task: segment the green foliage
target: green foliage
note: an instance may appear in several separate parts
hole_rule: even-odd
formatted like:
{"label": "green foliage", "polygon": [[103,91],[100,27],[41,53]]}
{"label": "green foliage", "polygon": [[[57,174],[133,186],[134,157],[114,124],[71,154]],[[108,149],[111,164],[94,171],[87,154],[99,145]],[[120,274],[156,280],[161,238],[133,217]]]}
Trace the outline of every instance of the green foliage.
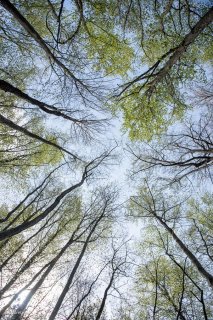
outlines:
{"label": "green foliage", "polygon": [[[49,5],[47,1],[38,0],[34,0],[29,2],[23,0],[20,0],[16,1],[17,8],[21,8],[20,9],[22,13],[25,17],[33,26],[38,32],[39,30],[39,34],[43,37],[49,36],[49,30],[47,27],[46,20],[48,15],[50,15],[50,9]],[[48,18],[48,22],[49,28],[53,26],[52,25],[53,20]],[[59,1],[58,4],[59,6]]]}
{"label": "green foliage", "polygon": [[137,83],[133,85],[113,104],[112,109],[116,110],[117,109],[122,111],[123,115],[123,129],[128,132],[131,140],[141,140],[150,141],[153,137],[158,136],[165,132],[170,125],[182,119],[185,113],[185,111],[191,108],[186,99],[185,86],[196,79],[198,81],[206,82],[206,76],[204,70],[197,68],[197,64],[196,55],[197,51],[196,46],[192,46],[189,51],[190,55],[190,60],[187,52],[181,61],[183,62],[175,66],[174,66],[166,77],[154,85],[150,84]]}
{"label": "green foliage", "polygon": [[213,252],[211,244],[211,240],[213,236],[213,221],[211,218],[213,210],[213,201],[211,193],[205,193],[200,200],[196,199],[190,199],[188,205],[187,216],[190,226],[188,231],[189,239],[191,239],[192,243],[198,247],[198,251],[205,256],[209,255],[213,257]]}
{"label": "green foliage", "polygon": [[[60,162],[63,156],[61,152],[52,146],[42,143],[42,145],[41,143],[37,149],[37,150],[32,159],[32,165],[38,166],[44,164],[56,165],[56,164]],[[50,135],[48,135],[44,138],[47,139],[47,140],[57,144],[57,140],[54,136]]]}
{"label": "green foliage", "polygon": [[125,97],[120,99],[120,100],[117,104],[116,101],[112,107],[114,109],[117,107],[123,111],[123,126],[124,130],[128,131],[131,140],[145,140],[150,141],[154,135],[159,135],[166,131],[169,125],[182,118],[185,112],[186,106],[181,97],[174,97],[171,93],[167,91],[165,84],[160,84],[155,88],[155,92],[150,96],[149,95],[147,86],[141,90],[140,86],[136,85],[131,90],[127,91]]}
{"label": "green foliage", "polygon": [[[0,154],[0,161],[1,165],[0,172],[3,174],[8,174],[12,177],[17,178],[17,174],[18,175],[26,176],[32,168],[47,165],[54,165],[60,162],[63,156],[61,152],[52,146],[37,141],[30,138],[23,134],[17,132],[4,125],[0,124],[0,133],[2,138],[0,143],[0,147],[2,151]],[[51,134],[46,133],[45,137],[45,130],[41,120],[37,117],[33,117],[26,125],[27,129],[35,132],[39,132],[39,134],[50,141],[57,143],[57,139]],[[12,109],[8,108],[3,111],[6,111],[6,116],[12,116],[13,119],[16,119],[17,123],[22,123],[22,121],[26,121],[25,115],[21,113],[18,114],[16,109]]]}
{"label": "green foliage", "polygon": [[133,49],[129,46],[127,40],[126,42],[119,39],[119,36],[114,33],[112,33],[97,26],[91,22],[88,22],[87,25],[88,35],[88,43],[86,47],[88,54],[88,58],[95,62],[94,65],[94,69],[97,71],[103,71],[104,75],[122,75],[124,78],[131,69],[131,65],[134,55]]}

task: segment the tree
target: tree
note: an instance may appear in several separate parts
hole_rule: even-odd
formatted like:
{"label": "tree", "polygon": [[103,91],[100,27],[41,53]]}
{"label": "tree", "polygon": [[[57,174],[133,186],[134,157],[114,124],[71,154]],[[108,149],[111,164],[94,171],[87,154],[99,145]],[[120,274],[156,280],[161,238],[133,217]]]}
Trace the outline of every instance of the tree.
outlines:
{"label": "tree", "polygon": [[[124,129],[129,132],[129,135],[132,140],[151,140],[155,134],[161,134],[166,131],[169,125],[183,116],[184,112],[187,108],[187,104],[183,94],[185,87],[191,80],[195,80],[202,72],[202,59],[209,47],[210,26],[213,18],[213,13],[212,9],[205,5],[198,10],[194,8],[193,3],[182,1],[176,2],[170,1],[168,4],[165,0],[164,7],[157,2],[152,2],[148,5],[144,0],[143,4],[149,6],[145,11],[141,10],[142,36],[142,47],[143,53],[142,60],[148,64],[147,70],[141,73],[132,80],[121,86],[120,91],[114,95],[117,99],[112,109],[118,109],[123,112],[124,120]],[[131,9],[135,13],[131,7],[128,14],[131,20]]]}
{"label": "tree", "polygon": [[[187,204],[178,202],[171,194],[167,195],[156,191],[147,184],[144,188],[141,188],[137,196],[132,198],[131,210],[131,214],[135,217],[143,219],[145,223],[145,229],[143,235],[144,239],[140,245],[140,252],[143,261],[138,269],[136,284],[139,296],[141,300],[139,304],[143,317],[159,319],[165,317],[167,319],[176,317],[182,319],[196,319],[202,316],[203,319],[208,319],[211,314],[209,307],[211,296],[212,278],[210,265],[211,263],[211,256],[209,242],[209,237],[211,233],[211,227],[207,222],[208,211],[212,209],[208,194],[199,200],[189,201]],[[200,223],[201,207],[206,213],[202,223]],[[199,206],[196,210],[195,203]],[[196,231],[196,235],[192,233]]]}
{"label": "tree", "polygon": [[[133,203],[135,203],[139,210],[142,209],[142,215],[153,217],[155,218],[173,239],[183,252],[190,260],[192,264],[196,267],[201,274],[209,283],[209,285],[213,287],[213,277],[210,272],[209,273],[196,256],[181,239],[177,234],[174,229],[174,225],[170,228],[169,223],[171,220],[173,224],[174,223],[180,219],[181,215],[179,212],[180,205],[174,201],[170,206],[168,201],[164,198],[163,194],[159,193],[155,195],[149,187],[147,183],[147,190],[141,190],[142,192],[138,199],[133,199]],[[144,191],[144,197],[142,196]]]}

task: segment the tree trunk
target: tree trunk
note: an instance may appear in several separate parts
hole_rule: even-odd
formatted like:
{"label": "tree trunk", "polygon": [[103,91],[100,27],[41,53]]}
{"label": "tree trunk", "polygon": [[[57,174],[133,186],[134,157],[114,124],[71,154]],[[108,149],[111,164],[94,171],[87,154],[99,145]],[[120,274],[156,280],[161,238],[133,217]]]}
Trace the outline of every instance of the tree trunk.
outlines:
{"label": "tree trunk", "polygon": [[211,24],[213,20],[213,7],[208,10],[208,11],[197,23],[185,37],[178,47],[175,48],[175,50],[163,67],[157,73],[155,79],[148,84],[149,88],[150,87],[147,91],[147,94],[150,90],[152,92],[157,84],[159,82],[162,80],[173,66],[180,58],[185,52],[188,46],[195,41],[195,40],[205,28]]}
{"label": "tree trunk", "polygon": [[6,92],[7,92],[11,93],[20,98],[32,104],[37,106],[43,111],[49,114],[50,114],[61,117],[67,120],[69,120],[77,124],[82,124],[87,122],[87,120],[79,120],[71,117],[65,114],[53,106],[38,100],[30,96],[19,89],[15,87],[9,83],[3,80],[0,80],[0,89]]}
{"label": "tree trunk", "polygon": [[191,261],[192,263],[197,269],[205,278],[208,282],[213,289],[213,276],[207,271],[205,269],[198,260],[195,256],[185,245],[179,238],[173,230],[165,223],[161,217],[156,214],[157,213],[152,212],[153,214],[156,218],[161,224],[169,233],[180,247],[186,255]]}
{"label": "tree trunk", "polygon": [[69,151],[60,146],[59,145],[44,138],[39,136],[40,135],[35,134],[23,127],[16,124],[10,120],[6,118],[1,114],[0,115],[0,123],[1,123],[17,131],[21,132],[31,138],[35,139],[53,147],[72,156],[76,161],[76,159],[80,160],[78,157]]}

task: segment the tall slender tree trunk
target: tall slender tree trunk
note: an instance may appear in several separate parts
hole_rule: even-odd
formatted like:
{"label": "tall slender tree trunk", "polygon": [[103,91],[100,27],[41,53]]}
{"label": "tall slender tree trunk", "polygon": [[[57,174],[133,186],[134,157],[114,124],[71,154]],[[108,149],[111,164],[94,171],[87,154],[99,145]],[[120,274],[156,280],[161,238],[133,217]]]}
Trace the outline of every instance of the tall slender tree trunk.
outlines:
{"label": "tall slender tree trunk", "polygon": [[190,260],[200,273],[208,282],[213,289],[213,276],[207,271],[205,269],[195,256],[180,239],[176,234],[173,229],[168,226],[166,222],[162,221],[164,220],[154,212],[152,212],[153,215],[169,233],[182,250]]}

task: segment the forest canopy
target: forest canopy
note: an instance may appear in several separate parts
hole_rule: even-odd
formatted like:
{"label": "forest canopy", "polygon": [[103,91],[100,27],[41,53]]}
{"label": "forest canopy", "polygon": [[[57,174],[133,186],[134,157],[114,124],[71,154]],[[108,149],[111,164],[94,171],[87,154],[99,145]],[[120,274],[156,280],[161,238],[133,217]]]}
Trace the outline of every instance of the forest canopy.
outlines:
{"label": "forest canopy", "polygon": [[212,43],[213,11],[211,1],[195,0],[31,0],[0,0],[0,238],[0,319],[7,320],[179,320],[209,320],[213,318],[213,178],[212,174],[213,156],[213,98],[212,75],[213,47]]}

